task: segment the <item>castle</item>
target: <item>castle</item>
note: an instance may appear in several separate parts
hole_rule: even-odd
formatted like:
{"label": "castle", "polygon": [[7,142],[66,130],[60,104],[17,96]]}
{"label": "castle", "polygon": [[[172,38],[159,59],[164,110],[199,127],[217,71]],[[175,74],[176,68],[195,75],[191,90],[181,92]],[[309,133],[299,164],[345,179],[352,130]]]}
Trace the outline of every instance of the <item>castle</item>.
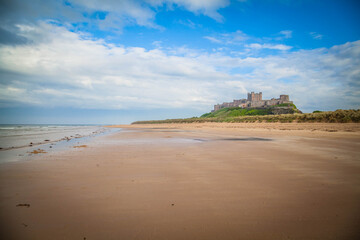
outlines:
{"label": "castle", "polygon": [[247,99],[233,100],[233,102],[225,102],[221,104],[214,105],[214,109],[213,112],[223,108],[230,107],[252,108],[264,108],[280,104],[293,104],[293,102],[289,100],[289,95],[280,95],[280,98],[277,99],[273,98],[269,100],[262,100],[262,92],[257,93],[251,92],[252,93],[248,93]]}

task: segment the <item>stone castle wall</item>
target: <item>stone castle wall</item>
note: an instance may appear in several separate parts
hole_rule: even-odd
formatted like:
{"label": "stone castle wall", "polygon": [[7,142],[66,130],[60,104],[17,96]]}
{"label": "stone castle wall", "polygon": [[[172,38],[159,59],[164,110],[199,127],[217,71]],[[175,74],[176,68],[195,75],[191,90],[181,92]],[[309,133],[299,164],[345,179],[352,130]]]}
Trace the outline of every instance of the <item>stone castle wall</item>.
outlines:
{"label": "stone castle wall", "polygon": [[292,104],[293,102],[289,100],[289,95],[280,95],[280,98],[277,99],[273,98],[269,100],[263,100],[262,97],[262,92],[256,93],[252,92],[247,94],[247,99],[233,100],[233,102],[225,102],[221,104],[214,105],[214,111],[221,110],[219,109],[230,107],[252,108],[256,108],[267,107],[285,103]]}

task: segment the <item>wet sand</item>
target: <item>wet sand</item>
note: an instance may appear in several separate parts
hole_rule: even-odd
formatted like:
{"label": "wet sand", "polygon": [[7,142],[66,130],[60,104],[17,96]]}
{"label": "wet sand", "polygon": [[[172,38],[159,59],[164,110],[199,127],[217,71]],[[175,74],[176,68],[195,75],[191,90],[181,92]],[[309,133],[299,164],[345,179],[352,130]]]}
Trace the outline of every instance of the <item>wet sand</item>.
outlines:
{"label": "wet sand", "polygon": [[234,124],[179,124],[175,125],[127,125],[122,132],[93,139],[81,147],[62,152],[39,154],[37,159],[21,162],[0,164],[0,239],[299,239],[356,239],[360,237],[360,137],[359,124],[303,124]]}

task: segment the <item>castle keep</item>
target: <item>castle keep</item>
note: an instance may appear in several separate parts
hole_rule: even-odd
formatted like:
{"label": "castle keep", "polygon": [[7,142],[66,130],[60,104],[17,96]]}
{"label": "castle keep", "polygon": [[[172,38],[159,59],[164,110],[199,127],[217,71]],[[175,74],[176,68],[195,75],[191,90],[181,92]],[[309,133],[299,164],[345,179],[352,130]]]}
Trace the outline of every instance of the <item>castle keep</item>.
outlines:
{"label": "castle keep", "polygon": [[252,92],[247,94],[247,99],[233,100],[233,102],[225,102],[221,104],[214,105],[214,110],[212,111],[216,111],[223,108],[230,107],[252,108],[264,108],[280,104],[292,104],[293,102],[289,100],[289,95],[280,95],[280,98],[274,99],[276,98],[273,98],[269,100],[263,100],[262,97],[262,92],[256,93]]}

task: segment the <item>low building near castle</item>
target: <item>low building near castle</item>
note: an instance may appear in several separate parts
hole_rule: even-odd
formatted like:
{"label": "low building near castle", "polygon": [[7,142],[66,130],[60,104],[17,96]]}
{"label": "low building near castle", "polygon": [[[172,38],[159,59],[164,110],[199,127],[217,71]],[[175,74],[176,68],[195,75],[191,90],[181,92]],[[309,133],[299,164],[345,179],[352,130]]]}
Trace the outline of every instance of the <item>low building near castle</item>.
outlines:
{"label": "low building near castle", "polygon": [[232,107],[251,108],[264,108],[276,105],[283,104],[294,104],[292,103],[294,102],[289,100],[289,95],[280,95],[280,98],[274,99],[276,98],[273,98],[269,100],[263,100],[262,97],[262,92],[257,93],[251,92],[252,93],[248,93],[247,99],[233,100],[233,102],[225,102],[221,104],[214,105],[214,111],[220,110],[220,109],[228,107]]}

